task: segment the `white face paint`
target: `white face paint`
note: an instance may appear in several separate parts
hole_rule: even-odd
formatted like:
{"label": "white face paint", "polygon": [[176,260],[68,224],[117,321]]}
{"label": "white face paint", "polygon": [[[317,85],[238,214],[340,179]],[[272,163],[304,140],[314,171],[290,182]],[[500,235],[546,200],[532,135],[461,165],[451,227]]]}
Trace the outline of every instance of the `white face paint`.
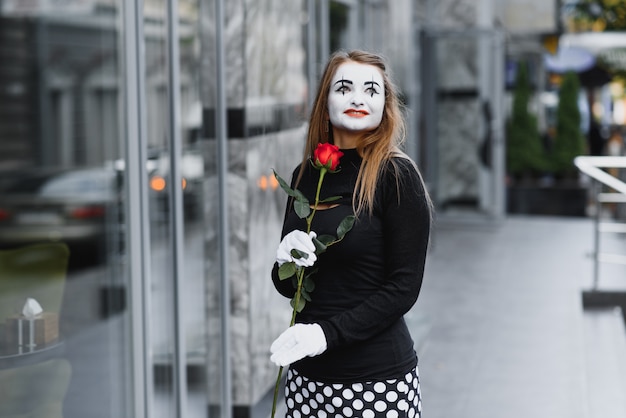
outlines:
{"label": "white face paint", "polygon": [[327,103],[330,121],[335,128],[351,131],[370,131],[378,127],[382,119],[385,102],[384,82],[380,69],[375,66],[348,61],[338,67],[332,79]]}

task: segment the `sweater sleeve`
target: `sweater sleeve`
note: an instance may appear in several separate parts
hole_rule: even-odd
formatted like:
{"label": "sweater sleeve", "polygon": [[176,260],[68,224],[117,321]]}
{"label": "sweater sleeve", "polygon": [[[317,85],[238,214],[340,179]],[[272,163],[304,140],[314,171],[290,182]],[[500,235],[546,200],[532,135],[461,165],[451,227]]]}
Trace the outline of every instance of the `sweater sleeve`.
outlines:
{"label": "sweater sleeve", "polygon": [[338,346],[368,339],[386,329],[400,319],[416,302],[421,288],[430,233],[431,215],[430,206],[421,177],[410,161],[396,158],[397,172],[390,167],[385,171],[381,182],[380,205],[383,227],[385,279],[379,289],[357,306],[320,322],[326,336],[329,349]]}
{"label": "sweater sleeve", "polygon": [[292,278],[287,279],[283,280],[280,280],[278,274],[278,264],[279,263],[275,262],[272,271],[272,279],[275,287],[278,292],[284,297],[291,298],[295,295],[296,287],[294,286]]}

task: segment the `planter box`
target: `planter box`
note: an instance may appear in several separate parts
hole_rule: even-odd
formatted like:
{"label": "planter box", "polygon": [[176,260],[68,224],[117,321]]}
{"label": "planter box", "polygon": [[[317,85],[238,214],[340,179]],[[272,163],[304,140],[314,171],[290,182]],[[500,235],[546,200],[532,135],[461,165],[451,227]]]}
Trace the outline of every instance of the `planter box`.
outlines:
{"label": "planter box", "polygon": [[507,213],[516,214],[549,215],[558,216],[587,217],[586,211],[588,196],[587,188],[581,187],[576,187],[552,186],[548,187],[532,186],[511,186],[507,188]]}

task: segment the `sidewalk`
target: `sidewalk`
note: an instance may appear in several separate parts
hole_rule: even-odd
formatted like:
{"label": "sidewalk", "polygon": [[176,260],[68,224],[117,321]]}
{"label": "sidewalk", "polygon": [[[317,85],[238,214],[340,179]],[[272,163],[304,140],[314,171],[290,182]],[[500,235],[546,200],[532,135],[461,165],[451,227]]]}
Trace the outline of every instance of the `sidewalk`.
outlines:
{"label": "sidewalk", "polygon": [[[591,219],[542,217],[509,217],[498,225],[450,225],[440,221],[436,226],[422,290],[418,302],[406,318],[416,340],[423,394],[424,418],[596,418],[589,410],[585,351],[584,321],[581,299],[582,290],[590,288],[592,281],[592,223]],[[619,270],[613,269],[608,276],[601,277],[600,283],[626,288],[626,265]]]}

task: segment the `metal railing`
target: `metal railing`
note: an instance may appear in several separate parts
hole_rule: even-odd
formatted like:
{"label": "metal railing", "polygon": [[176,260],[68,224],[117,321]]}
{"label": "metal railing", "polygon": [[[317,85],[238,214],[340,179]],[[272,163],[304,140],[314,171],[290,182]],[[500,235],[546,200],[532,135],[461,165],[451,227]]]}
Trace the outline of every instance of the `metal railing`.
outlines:
{"label": "metal railing", "polygon": [[605,170],[610,169],[626,169],[626,157],[606,156],[580,156],[575,158],[574,163],[580,171],[594,180],[594,190],[596,207],[594,219],[594,243],[593,256],[594,260],[593,275],[593,289],[597,291],[599,280],[599,273],[600,263],[614,263],[626,265],[626,253],[604,253],[600,252],[601,233],[626,233],[626,222],[612,221],[613,222],[603,221],[603,205],[610,203],[617,204],[626,204],[626,183]]}

